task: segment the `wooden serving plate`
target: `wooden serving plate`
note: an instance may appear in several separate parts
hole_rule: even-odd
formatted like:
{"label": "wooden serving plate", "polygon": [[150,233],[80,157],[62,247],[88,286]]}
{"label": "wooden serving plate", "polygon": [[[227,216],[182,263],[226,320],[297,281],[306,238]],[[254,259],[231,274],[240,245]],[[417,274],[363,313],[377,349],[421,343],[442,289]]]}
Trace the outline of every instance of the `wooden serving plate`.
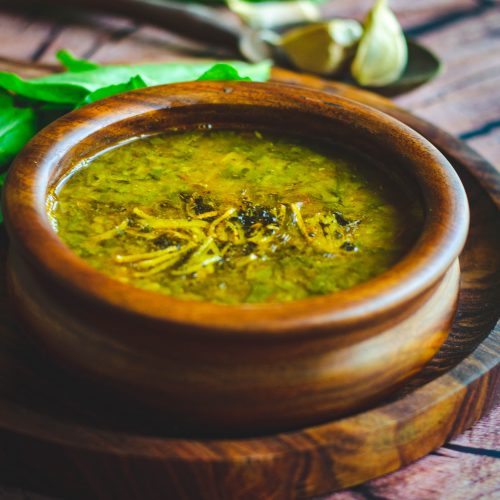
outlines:
{"label": "wooden serving plate", "polygon": [[[471,228],[466,247],[460,258],[462,277],[458,312],[451,334],[437,355],[422,372],[403,387],[396,396],[360,413],[321,425],[279,434],[220,439],[216,436],[200,439],[163,424],[161,420],[132,407],[127,401],[112,399],[98,388],[73,378],[52,364],[15,325],[6,299],[4,271],[0,275],[0,479],[6,483],[70,498],[117,498],[121,499],[190,498],[303,498],[347,487],[394,470],[419,458],[467,428],[494,404],[498,391],[498,381],[500,290],[500,228],[497,208],[500,200],[500,179],[493,167],[459,141],[433,126],[396,107],[388,100],[351,87],[275,69],[272,79],[319,89],[348,97],[373,106],[394,116],[419,131],[439,148],[453,164],[465,185],[471,205]],[[7,241],[3,232],[0,238],[0,263],[5,264]]]}

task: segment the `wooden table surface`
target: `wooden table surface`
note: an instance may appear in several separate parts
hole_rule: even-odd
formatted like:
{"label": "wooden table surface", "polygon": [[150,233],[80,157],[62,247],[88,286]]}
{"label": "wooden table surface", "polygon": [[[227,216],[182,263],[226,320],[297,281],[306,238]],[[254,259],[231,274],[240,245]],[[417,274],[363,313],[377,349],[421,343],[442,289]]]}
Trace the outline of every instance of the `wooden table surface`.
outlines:
{"label": "wooden table surface", "polygon": [[[396,103],[464,140],[500,170],[500,2],[492,0],[392,0],[391,5],[408,33],[438,54],[444,63],[444,72],[433,81],[418,89],[394,99]],[[42,8],[15,12],[6,7],[16,2],[0,0],[0,70],[15,67],[26,76],[36,76],[38,72],[32,64],[54,64],[54,53],[61,48],[69,49],[77,55],[103,63],[155,61],[210,56],[211,49],[183,39],[157,28],[140,24],[128,19],[71,11],[54,13]],[[399,471],[349,490],[331,495],[331,500],[372,499],[453,499],[500,498],[500,408],[496,408],[470,430],[423,459]],[[361,17],[373,0],[331,0],[322,7],[326,15]],[[20,490],[0,488],[0,498],[41,500],[46,497]],[[219,50],[216,54],[223,56],[224,52]],[[231,16],[221,11],[232,22]]]}

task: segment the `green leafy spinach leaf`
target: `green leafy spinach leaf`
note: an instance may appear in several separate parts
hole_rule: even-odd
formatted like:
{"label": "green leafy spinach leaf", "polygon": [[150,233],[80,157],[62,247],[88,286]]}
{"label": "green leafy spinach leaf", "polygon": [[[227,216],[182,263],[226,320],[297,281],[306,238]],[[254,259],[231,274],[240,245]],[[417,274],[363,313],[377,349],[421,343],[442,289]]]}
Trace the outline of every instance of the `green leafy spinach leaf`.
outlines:
{"label": "green leafy spinach leaf", "polygon": [[[0,87],[17,95],[36,100],[55,103],[78,105],[85,100],[87,96],[105,87],[120,86],[125,85],[135,77],[140,77],[147,86],[196,80],[214,66],[214,62],[202,62],[198,63],[177,63],[130,65],[116,65],[104,66],[86,70],[70,71],[50,75],[30,80],[24,80],[14,73],[0,72]],[[236,61],[226,63],[234,69],[239,79],[247,77],[254,81],[265,81],[269,78],[270,63],[266,61],[254,65]],[[231,79],[228,72],[224,72],[224,78]],[[67,53],[64,57],[68,62]]]}
{"label": "green leafy spinach leaf", "polygon": [[251,78],[247,77],[240,76],[237,70],[232,66],[222,63],[220,63],[213,66],[205,72],[197,79],[198,81],[211,80],[220,80],[247,81],[251,81]]}
{"label": "green leafy spinach leaf", "polygon": [[61,50],[57,52],[56,56],[60,63],[64,66],[67,71],[77,72],[81,71],[85,71],[99,68],[100,65],[84,59],[79,59],[73,56],[69,51],[65,50]]}
{"label": "green leafy spinach leaf", "polygon": [[127,91],[143,88],[148,86],[140,75],[132,76],[129,81],[121,84],[116,84],[104,87],[97,90],[88,94],[78,106],[79,107],[86,104]]}
{"label": "green leafy spinach leaf", "polygon": [[1,92],[0,97],[0,165],[4,165],[9,163],[17,153],[34,134],[36,131],[36,121],[35,112],[30,108],[19,108],[15,107],[12,96]]}

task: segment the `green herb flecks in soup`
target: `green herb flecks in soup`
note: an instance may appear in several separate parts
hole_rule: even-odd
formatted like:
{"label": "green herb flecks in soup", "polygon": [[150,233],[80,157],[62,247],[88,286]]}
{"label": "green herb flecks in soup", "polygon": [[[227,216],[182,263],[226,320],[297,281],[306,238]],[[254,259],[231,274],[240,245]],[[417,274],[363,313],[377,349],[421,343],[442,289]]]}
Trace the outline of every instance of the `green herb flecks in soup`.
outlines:
{"label": "green herb flecks in soup", "polygon": [[252,132],[218,131],[194,131],[139,139],[112,149],[78,166],[49,197],[49,215],[62,240],[77,254],[95,268],[125,283],[184,299],[232,303],[283,302],[337,291],[359,284],[384,271],[402,256],[415,239],[421,226],[422,214],[416,199],[412,201],[404,187],[361,156],[353,155],[338,147],[305,143],[299,140]]}

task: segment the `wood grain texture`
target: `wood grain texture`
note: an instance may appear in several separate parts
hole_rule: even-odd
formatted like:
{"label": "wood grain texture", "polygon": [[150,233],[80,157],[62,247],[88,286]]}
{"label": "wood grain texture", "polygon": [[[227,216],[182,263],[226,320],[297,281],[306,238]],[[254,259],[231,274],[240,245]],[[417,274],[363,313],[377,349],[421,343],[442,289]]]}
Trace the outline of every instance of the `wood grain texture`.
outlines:
{"label": "wood grain texture", "polygon": [[[473,203],[473,232],[463,255],[467,257],[467,292],[463,293],[456,325],[453,337],[455,343],[434,367],[439,373],[460,362],[460,348],[465,353],[472,351],[489,331],[498,316],[498,277],[489,265],[498,257],[497,229],[492,223],[497,216],[490,199],[499,199],[491,164],[500,169],[500,128],[485,126],[482,113],[476,113],[474,103],[476,99],[490,104],[487,112],[500,116],[500,87],[488,86],[487,93],[481,88],[483,76],[495,78],[500,43],[497,24],[484,20],[499,8],[498,2],[471,0],[392,0],[391,4],[407,29],[413,29],[418,39],[440,53],[445,63],[445,72],[431,83],[405,96],[397,97],[396,102],[409,107],[424,119],[431,117],[427,111],[420,111],[420,104],[439,92],[446,77],[459,81],[450,94],[433,104],[432,118],[440,124],[441,130],[431,126],[431,138],[448,156],[461,172]],[[101,435],[103,429],[111,427],[136,434],[155,433],[155,424],[146,422],[141,429],[123,421],[124,414],[139,422],[144,416],[134,414],[135,409],[128,407],[126,412],[117,415],[96,394],[86,395],[73,380],[63,376],[41,361],[29,342],[11,330],[10,334],[3,333],[2,342],[8,355],[2,358],[2,366],[6,366],[9,374],[16,374],[18,382],[14,385],[9,376],[2,379],[10,398],[23,406],[29,400],[33,412],[82,423]],[[497,493],[484,484],[491,470],[494,487],[498,473],[498,464],[482,461],[477,456],[461,452],[455,459],[432,454],[413,465],[345,493],[350,498],[437,498],[467,499],[472,498],[490,498]],[[54,63],[52,49],[69,42],[77,55],[85,55],[92,46],[94,58],[105,63],[124,62],[158,61],[193,55],[179,44],[164,45],[163,39],[172,36],[147,26],[133,28],[128,20],[108,17],[75,16],[71,23],[62,22],[64,29],[40,59],[45,63]],[[10,60],[30,61],[30,55],[38,50],[52,24],[50,17],[25,13],[14,14],[3,11],[0,15],[0,55]],[[18,461],[15,452],[2,470],[3,481],[43,489],[43,471],[32,470]],[[333,0],[325,7],[334,13],[363,15],[372,0]],[[484,420],[484,448],[499,450],[500,446],[493,430],[499,428],[500,409]],[[482,157],[443,131],[463,133],[466,141],[480,152]],[[31,493],[8,490],[6,499],[31,498]],[[477,426],[460,437],[471,447],[478,446],[472,435]],[[464,20],[470,21],[466,43],[461,43],[461,27]],[[39,74],[40,68],[24,66],[21,70],[27,77]],[[445,111],[451,98],[458,108],[451,116]],[[0,315],[9,326],[8,309],[0,304]],[[480,363],[474,362],[464,370],[471,376]],[[22,362],[8,361],[11,351]],[[76,27],[88,27],[78,30],[78,38],[72,35]],[[467,95],[467,106],[462,106],[462,96]],[[411,121],[423,130],[425,123]],[[470,177],[466,169],[473,169],[475,178]],[[121,441],[119,436],[110,441],[115,445]],[[41,426],[36,418],[30,427]],[[38,367],[34,378],[30,366]],[[40,456],[40,464],[47,461],[47,456]],[[453,75],[448,63],[453,58]],[[473,457],[475,466],[466,466]],[[55,463],[48,472],[57,472]],[[481,132],[470,137],[466,132]],[[461,79],[461,72],[467,72],[468,76]],[[118,34],[113,38],[115,23]],[[491,229],[484,232],[483,223]],[[93,43],[85,42],[88,35]],[[470,129],[460,126],[463,121]],[[489,193],[489,200],[481,184]],[[286,483],[284,475],[279,481]]]}
{"label": "wood grain texture", "polygon": [[[351,489],[325,496],[323,500],[363,500],[374,499],[397,500],[403,499],[416,500],[424,499],[431,500],[449,499],[454,500],[487,499],[495,498],[500,492],[498,481],[500,467],[500,404],[475,424],[473,428],[466,431],[435,452],[400,470]],[[62,498],[49,497],[17,488],[0,488],[0,500],[62,500]],[[491,452],[497,454],[492,457]],[[455,445],[461,446],[458,450]]]}
{"label": "wood grain texture", "polygon": [[[71,5],[71,10],[116,14],[124,16],[157,26],[203,43],[207,42],[237,51],[239,40],[239,27],[226,22],[219,14],[220,9],[215,6],[209,7],[193,4],[183,5],[174,1],[165,0],[161,2],[143,2],[136,0],[72,0]],[[56,12],[69,6],[64,0],[45,0],[42,5],[38,0],[19,0],[17,5],[23,8],[41,8]]]}
{"label": "wood grain texture", "polygon": [[403,499],[449,499],[453,500],[490,499],[498,497],[500,490],[498,479],[500,472],[500,406],[496,406],[488,415],[484,417],[472,428],[426,457],[397,472],[356,487],[350,490],[329,495],[325,500],[362,500],[377,498],[392,500]]}

